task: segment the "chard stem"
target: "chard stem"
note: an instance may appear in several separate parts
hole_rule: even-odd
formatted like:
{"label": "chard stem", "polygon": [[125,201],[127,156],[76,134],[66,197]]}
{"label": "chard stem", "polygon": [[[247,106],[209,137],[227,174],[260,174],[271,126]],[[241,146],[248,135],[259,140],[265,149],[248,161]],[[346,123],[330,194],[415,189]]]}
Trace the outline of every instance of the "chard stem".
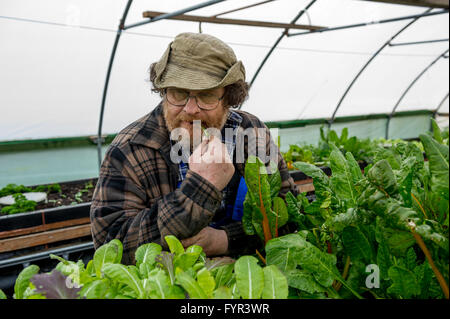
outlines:
{"label": "chard stem", "polygon": [[420,208],[424,215],[427,220],[428,218],[428,217],[423,207],[416,197],[415,197],[413,193],[411,191],[411,195],[412,197],[416,202]]}
{"label": "chard stem", "polygon": [[[342,276],[345,281],[348,275],[350,264],[350,256],[347,256],[346,261],[343,272]],[[343,285],[339,282],[337,282],[335,289],[337,291],[339,291],[342,286]]]}
{"label": "chard stem", "polygon": [[257,255],[260,259],[265,265],[267,264],[266,260],[256,248],[256,253]]}
{"label": "chard stem", "polygon": [[425,255],[437,279],[446,298],[447,299],[449,299],[449,288],[444,278],[434,263],[431,254],[421,236],[415,232],[414,227],[413,228],[412,226],[411,231],[416,241],[421,249]]}

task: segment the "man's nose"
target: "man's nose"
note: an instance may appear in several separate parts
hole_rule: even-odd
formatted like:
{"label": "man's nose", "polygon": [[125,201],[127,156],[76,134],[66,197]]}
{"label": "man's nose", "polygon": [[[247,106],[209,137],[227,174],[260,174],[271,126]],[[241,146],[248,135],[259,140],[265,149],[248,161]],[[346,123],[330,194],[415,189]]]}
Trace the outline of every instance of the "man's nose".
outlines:
{"label": "man's nose", "polygon": [[188,100],[184,108],[184,111],[189,114],[195,114],[200,112],[200,110],[197,104],[196,97],[194,96],[189,96]]}

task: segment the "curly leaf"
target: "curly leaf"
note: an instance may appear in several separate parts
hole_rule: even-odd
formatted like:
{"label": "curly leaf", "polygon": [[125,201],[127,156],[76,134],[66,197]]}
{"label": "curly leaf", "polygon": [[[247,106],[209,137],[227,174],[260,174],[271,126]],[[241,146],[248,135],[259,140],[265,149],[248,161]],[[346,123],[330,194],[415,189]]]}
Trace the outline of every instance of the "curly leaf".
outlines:
{"label": "curly leaf", "polygon": [[54,270],[49,274],[38,274],[33,276],[30,281],[33,283],[36,288],[36,292],[43,295],[48,299],[77,299],[79,295],[81,288],[74,286],[70,278],[65,276],[58,270]]}
{"label": "curly leaf", "polygon": [[379,189],[391,196],[395,194],[398,190],[398,187],[393,170],[392,169],[387,160],[381,160],[376,162],[368,172],[368,177],[369,181]]}

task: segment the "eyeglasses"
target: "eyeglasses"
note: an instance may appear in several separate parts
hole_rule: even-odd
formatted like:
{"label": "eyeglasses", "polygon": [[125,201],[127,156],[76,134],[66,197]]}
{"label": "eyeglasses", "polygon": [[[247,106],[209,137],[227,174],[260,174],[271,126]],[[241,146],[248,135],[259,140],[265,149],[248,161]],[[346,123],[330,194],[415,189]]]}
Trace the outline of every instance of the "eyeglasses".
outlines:
{"label": "eyeglasses", "polygon": [[190,92],[185,90],[174,88],[166,88],[165,91],[165,96],[168,102],[174,106],[183,107],[186,105],[191,97],[195,98],[198,107],[203,110],[212,110],[218,107],[220,101],[225,97],[218,97],[211,92],[207,91],[202,91],[195,95],[190,95]]}

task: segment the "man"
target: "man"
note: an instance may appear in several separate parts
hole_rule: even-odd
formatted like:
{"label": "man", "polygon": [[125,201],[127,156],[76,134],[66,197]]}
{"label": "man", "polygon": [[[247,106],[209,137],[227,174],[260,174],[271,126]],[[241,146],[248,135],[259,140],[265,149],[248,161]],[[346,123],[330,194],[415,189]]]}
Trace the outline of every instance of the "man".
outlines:
{"label": "man", "polygon": [[[242,203],[246,190],[244,175],[245,162],[250,150],[263,146],[268,152],[274,145],[267,127],[258,119],[249,113],[231,109],[244,102],[248,94],[248,85],[245,81],[245,69],[230,47],[217,38],[206,34],[182,33],[170,44],[161,59],[150,66],[150,77],[154,91],[161,95],[162,101],[152,112],[131,124],[120,132],[111,144],[103,161],[98,182],[93,197],[91,209],[92,234],[96,248],[117,237],[124,244],[123,263],[133,264],[135,249],[144,243],[155,242],[168,249],[164,237],[171,234],[180,239],[185,247],[195,244],[202,246],[207,256],[232,255],[255,252],[258,242],[257,236],[246,236],[242,226]],[[282,187],[280,193],[282,197],[289,191],[296,195],[297,190],[279,150],[275,145],[275,161],[282,177]],[[200,122],[203,129],[214,129],[222,134],[201,139],[195,129]],[[181,136],[188,137],[189,152],[179,144]],[[244,148],[236,148],[237,140],[244,140]],[[242,137],[239,132],[256,132]]]}

